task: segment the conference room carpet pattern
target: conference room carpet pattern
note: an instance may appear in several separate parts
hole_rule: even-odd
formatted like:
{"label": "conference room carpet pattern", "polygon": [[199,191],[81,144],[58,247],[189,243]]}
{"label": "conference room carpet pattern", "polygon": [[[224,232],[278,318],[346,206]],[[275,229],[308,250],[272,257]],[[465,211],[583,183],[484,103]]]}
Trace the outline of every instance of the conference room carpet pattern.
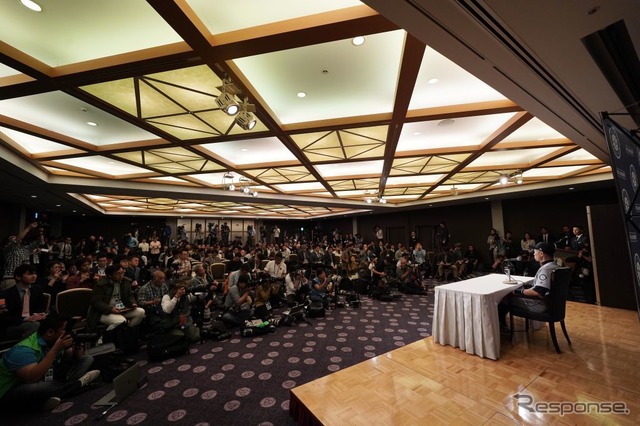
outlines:
{"label": "conference room carpet pattern", "polygon": [[[279,327],[275,333],[256,337],[241,337],[238,329],[234,331],[231,338],[222,342],[207,341],[192,346],[188,355],[159,362],[147,362],[144,353],[138,353],[143,372],[147,374],[148,383],[120,405],[110,410],[100,421],[109,424],[133,424],[244,425],[275,425],[292,424],[289,414],[289,389],[430,336],[433,313],[433,292],[425,296],[404,295],[401,299],[391,302],[382,302],[363,297],[361,307],[329,310],[324,318],[310,319],[311,325],[302,323],[289,327]],[[94,418],[105,409],[90,406],[111,389],[111,385],[102,385],[64,402],[51,413],[32,414],[11,420],[12,424],[36,425],[43,424],[69,425],[95,423]]]}

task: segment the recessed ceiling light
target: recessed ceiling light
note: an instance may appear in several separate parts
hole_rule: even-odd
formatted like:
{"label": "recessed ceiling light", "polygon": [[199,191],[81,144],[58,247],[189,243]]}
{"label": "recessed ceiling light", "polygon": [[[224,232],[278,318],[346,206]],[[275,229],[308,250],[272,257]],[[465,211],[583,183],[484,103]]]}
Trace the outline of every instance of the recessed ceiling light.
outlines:
{"label": "recessed ceiling light", "polygon": [[485,200],[489,200],[489,197],[485,197]]}
{"label": "recessed ceiling light", "polygon": [[245,148],[242,148],[241,150],[242,152],[246,152],[249,151]]}
{"label": "recessed ceiling light", "polygon": [[60,204],[56,204],[56,207],[61,207],[61,205]]}
{"label": "recessed ceiling light", "polygon": [[365,37],[363,36],[357,36],[352,39],[352,44],[355,46],[359,46],[363,45],[365,41]]}
{"label": "recessed ceiling light", "polygon": [[306,97],[307,96],[306,92],[300,91],[302,92],[298,92],[297,95],[297,97],[302,98]]}
{"label": "recessed ceiling light", "polygon": [[31,195],[31,198],[37,198],[37,195]]}
{"label": "recessed ceiling light", "polygon": [[20,0],[20,3],[25,7],[33,11],[38,12],[42,12],[42,8],[39,4],[34,1],[30,0]]}
{"label": "recessed ceiling light", "polygon": [[445,119],[440,121],[439,121],[437,125],[443,127],[450,126],[454,124],[456,120],[452,119]]}
{"label": "recessed ceiling light", "polygon": [[417,131],[412,134],[415,136],[417,136],[421,134],[421,132]]}
{"label": "recessed ceiling light", "polygon": [[73,213],[78,212],[76,210],[72,210]]}
{"label": "recessed ceiling light", "polygon": [[439,80],[438,78],[432,78],[427,81],[428,84],[434,84],[440,81]]}
{"label": "recessed ceiling light", "polygon": [[567,189],[571,190],[574,190],[574,187],[570,187]]}
{"label": "recessed ceiling light", "polygon": [[97,127],[99,125],[95,122],[89,121],[87,121],[86,124],[93,127]]}

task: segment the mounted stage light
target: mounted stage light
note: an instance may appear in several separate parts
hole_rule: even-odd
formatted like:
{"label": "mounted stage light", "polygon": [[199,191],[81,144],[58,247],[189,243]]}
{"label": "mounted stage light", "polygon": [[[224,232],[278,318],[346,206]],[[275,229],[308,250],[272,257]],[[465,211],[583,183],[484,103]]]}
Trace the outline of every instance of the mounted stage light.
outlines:
{"label": "mounted stage light", "polygon": [[499,181],[501,185],[506,185],[509,181],[509,180],[508,176],[504,175],[502,175]]}
{"label": "mounted stage light", "polygon": [[215,100],[216,105],[223,111],[228,115],[232,116],[237,114],[239,110],[239,106],[238,102],[234,98],[234,97],[226,92],[223,86],[223,91]]}
{"label": "mounted stage light", "polygon": [[242,110],[237,116],[236,119],[236,123],[243,129],[248,131],[253,129],[256,126],[257,122],[253,114],[247,111]]}

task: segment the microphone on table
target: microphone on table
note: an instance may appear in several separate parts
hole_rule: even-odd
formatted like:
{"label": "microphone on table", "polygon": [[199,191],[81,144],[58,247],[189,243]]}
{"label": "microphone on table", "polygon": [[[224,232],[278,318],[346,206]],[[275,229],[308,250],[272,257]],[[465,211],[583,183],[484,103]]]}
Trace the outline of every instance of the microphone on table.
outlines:
{"label": "microphone on table", "polygon": [[[505,274],[507,275],[507,279],[502,282],[505,284],[517,284],[517,281],[511,277],[511,271],[509,267],[508,266],[504,268]],[[518,257],[509,259],[505,259],[502,263],[509,263],[513,261],[521,261],[523,257],[519,256]]]}

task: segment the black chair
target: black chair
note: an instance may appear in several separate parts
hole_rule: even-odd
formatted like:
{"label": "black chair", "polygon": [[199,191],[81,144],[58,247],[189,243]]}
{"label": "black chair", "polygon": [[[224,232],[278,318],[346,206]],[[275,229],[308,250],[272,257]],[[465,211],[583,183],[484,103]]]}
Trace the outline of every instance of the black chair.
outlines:
{"label": "black chair", "polygon": [[[562,330],[567,341],[571,346],[571,342],[567,332],[564,320],[565,319],[566,303],[571,275],[571,268],[557,268],[553,273],[551,280],[551,287],[549,295],[543,298],[523,296],[511,296],[509,300],[510,324],[510,340],[513,341],[514,327],[514,323],[513,318],[517,316],[526,319],[526,332],[529,328],[529,320],[533,320],[548,323],[551,337],[557,353],[561,353],[557,340],[555,330],[555,323],[560,322]],[[516,297],[526,302],[524,303],[513,304]]]}

